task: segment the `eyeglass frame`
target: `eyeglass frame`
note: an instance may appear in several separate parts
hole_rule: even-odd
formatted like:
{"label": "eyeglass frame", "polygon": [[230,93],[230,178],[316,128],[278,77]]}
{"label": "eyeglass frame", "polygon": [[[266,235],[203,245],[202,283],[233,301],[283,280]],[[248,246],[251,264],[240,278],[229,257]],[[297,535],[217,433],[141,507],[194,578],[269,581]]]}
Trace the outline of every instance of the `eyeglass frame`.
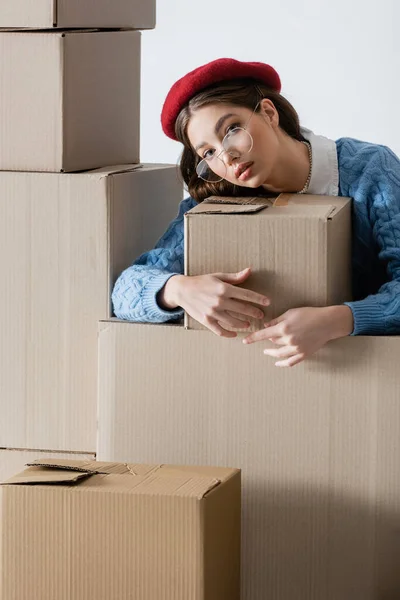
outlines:
{"label": "eyeglass frame", "polygon": [[[244,127],[236,127],[232,130],[226,134],[222,140],[221,145],[223,146],[225,139],[233,132],[239,130],[247,131],[246,132],[249,136],[251,140],[251,144],[250,149],[246,152],[250,152],[253,148],[254,142],[252,135],[246,130],[253,116],[256,112],[261,102],[264,98],[260,89],[256,85],[255,87],[262,97],[257,103],[252,113],[246,123]],[[196,166],[196,173],[200,179],[209,183],[218,183],[224,180],[226,178],[222,176],[219,180],[211,181],[203,179],[198,173],[198,168],[201,163],[206,163],[208,167],[214,174],[215,172],[208,166],[208,162],[206,158],[202,158]],[[235,160],[243,156],[243,154],[233,157],[231,153],[233,151],[229,151],[223,148],[217,156],[213,156],[211,160],[218,159],[225,167],[226,172],[227,170],[226,163],[219,157],[226,152]]]}

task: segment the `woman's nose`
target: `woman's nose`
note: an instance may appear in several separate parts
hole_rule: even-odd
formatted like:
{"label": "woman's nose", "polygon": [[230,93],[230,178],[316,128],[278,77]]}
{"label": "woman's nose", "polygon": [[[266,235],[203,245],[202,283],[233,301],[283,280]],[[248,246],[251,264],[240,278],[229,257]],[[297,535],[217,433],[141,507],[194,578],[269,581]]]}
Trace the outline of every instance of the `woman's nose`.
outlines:
{"label": "woman's nose", "polygon": [[234,160],[234,157],[229,152],[224,149],[223,149],[220,154],[219,157],[225,164],[227,166],[231,165]]}

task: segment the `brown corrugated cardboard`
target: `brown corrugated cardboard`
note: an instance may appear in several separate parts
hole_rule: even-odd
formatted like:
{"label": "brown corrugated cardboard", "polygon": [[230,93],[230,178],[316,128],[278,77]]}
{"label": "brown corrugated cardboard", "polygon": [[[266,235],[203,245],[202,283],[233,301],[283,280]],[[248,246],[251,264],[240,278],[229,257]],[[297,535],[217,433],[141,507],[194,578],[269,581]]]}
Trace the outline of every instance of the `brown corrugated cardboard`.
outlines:
{"label": "brown corrugated cardboard", "polygon": [[3,598],[9,600],[152,600],[240,600],[240,472],[236,469],[182,467],[162,464],[158,465],[121,464],[78,461],[45,461],[38,463],[8,481],[0,490],[3,499],[1,547],[2,586]]}
{"label": "brown corrugated cardboard", "polygon": [[0,28],[28,28],[41,29],[64,28],[85,28],[89,27],[104,28],[118,28],[151,29],[155,27],[156,17],[156,0],[20,0],[1,0],[0,7]]}
{"label": "brown corrugated cardboard", "polygon": [[1,78],[0,99],[1,112],[0,127],[0,170],[67,172],[93,169],[109,165],[139,162],[140,104],[140,32],[130,31],[82,31],[70,32],[0,32],[0,74]]}
{"label": "brown corrugated cardboard", "polygon": [[271,358],[263,355],[263,343],[244,347],[239,339],[227,340],[203,331],[188,331],[177,325],[142,325],[115,321],[101,324],[99,368],[99,418],[98,459],[103,460],[157,462],[161,460],[191,464],[235,465],[242,469],[243,486],[242,561],[242,600],[377,600],[400,597],[400,571],[397,564],[400,551],[400,399],[398,365],[400,337],[351,337],[331,343],[310,359],[291,369],[278,369]]}
{"label": "brown corrugated cardboard", "polygon": [[24,469],[25,465],[36,460],[41,460],[50,458],[58,460],[62,459],[67,460],[77,460],[81,459],[86,461],[95,459],[95,455],[87,454],[82,455],[73,453],[50,453],[47,451],[33,451],[21,450],[5,449],[0,451],[0,482],[4,481],[9,478],[14,474]]}
{"label": "brown corrugated cardboard", "polygon": [[[351,299],[351,202],[350,198],[281,194],[275,201],[265,198],[225,198],[211,197],[185,214],[185,274],[190,276],[219,272],[236,272],[248,267],[252,267],[252,275],[241,286],[264,294],[270,298],[271,306],[264,310],[267,319],[275,318],[291,308],[303,306],[322,306],[338,304]],[[186,313],[185,326],[190,329],[205,329],[202,325]],[[262,321],[251,320],[251,327],[246,331],[254,331],[262,327]]]}
{"label": "brown corrugated cardboard", "polygon": [[115,278],[142,253],[152,247],[176,215],[183,191],[174,165],[133,165],[131,171],[126,167],[117,167],[79,174],[57,174],[0,172],[0,261],[2,276],[2,293],[0,299],[0,415],[0,447],[59,450],[89,452],[95,451],[96,433],[97,321],[111,316],[110,295]]}

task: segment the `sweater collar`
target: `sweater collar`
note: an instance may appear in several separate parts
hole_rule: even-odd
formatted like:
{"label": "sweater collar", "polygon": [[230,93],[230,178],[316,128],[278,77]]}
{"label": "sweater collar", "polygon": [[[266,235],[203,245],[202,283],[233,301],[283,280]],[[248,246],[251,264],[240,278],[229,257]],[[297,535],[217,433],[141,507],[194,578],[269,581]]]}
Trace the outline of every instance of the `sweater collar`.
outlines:
{"label": "sweater collar", "polygon": [[335,141],[320,135],[315,135],[311,130],[302,127],[301,132],[304,138],[310,142],[312,150],[312,171],[310,183],[307,194],[320,195],[339,196],[339,174],[337,152]]}

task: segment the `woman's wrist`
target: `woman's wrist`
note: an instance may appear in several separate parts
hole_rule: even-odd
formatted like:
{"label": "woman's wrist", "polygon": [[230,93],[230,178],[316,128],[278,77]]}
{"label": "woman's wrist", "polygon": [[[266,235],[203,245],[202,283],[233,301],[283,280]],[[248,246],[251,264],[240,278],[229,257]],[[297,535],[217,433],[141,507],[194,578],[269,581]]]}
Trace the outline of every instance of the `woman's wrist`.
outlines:
{"label": "woman's wrist", "polygon": [[354,320],[352,311],[350,307],[346,305],[339,305],[335,306],[330,306],[325,308],[327,318],[330,325],[330,339],[334,340],[343,337],[349,336],[354,331]]}
{"label": "woman's wrist", "polygon": [[165,310],[173,310],[180,307],[179,292],[179,288],[180,280],[185,276],[181,275],[174,275],[169,278],[163,288],[158,292],[157,297],[157,302],[160,307]]}

